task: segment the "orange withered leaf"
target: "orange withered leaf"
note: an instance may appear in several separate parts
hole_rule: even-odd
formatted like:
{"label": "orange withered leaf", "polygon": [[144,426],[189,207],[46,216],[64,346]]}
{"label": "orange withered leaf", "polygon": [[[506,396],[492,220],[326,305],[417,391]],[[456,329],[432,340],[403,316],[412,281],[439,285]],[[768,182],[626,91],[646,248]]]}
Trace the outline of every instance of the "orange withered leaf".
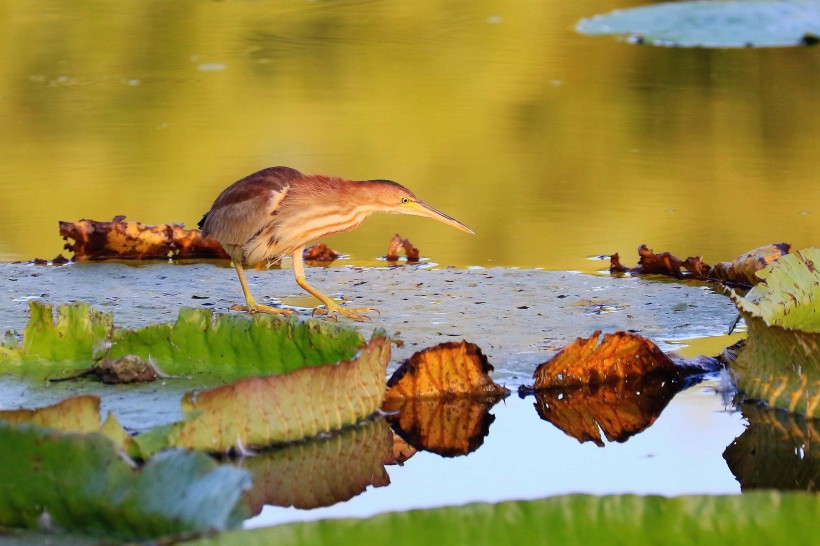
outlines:
{"label": "orange withered leaf", "polygon": [[307,248],[303,252],[303,258],[305,261],[320,262],[331,262],[339,258],[340,254],[331,249],[324,243],[318,243]]}
{"label": "orange withered leaf", "polygon": [[394,261],[398,260],[398,253],[401,248],[404,252],[408,262],[415,262],[419,261],[419,250],[413,246],[409,239],[402,239],[399,234],[395,234],[389,244],[387,253],[385,257],[389,261]]}
{"label": "orange withered leaf", "polygon": [[591,337],[578,339],[564,348],[550,360],[538,366],[534,374],[534,389],[610,383],[636,377],[641,377],[654,373],[665,373],[674,377],[679,376],[687,370],[676,364],[668,357],[651,341],[636,334],[622,331],[604,335],[599,345],[600,331],[596,331]]}
{"label": "orange withered leaf", "polygon": [[414,354],[397,369],[388,381],[386,398],[446,397],[495,394],[501,396],[506,395],[509,391],[490,380],[488,373],[493,369],[479,347],[472,343],[461,341],[444,343]]}
{"label": "orange withered leaf", "polygon": [[115,216],[111,222],[102,222],[85,219],[78,222],[60,222],[60,234],[67,242],[63,248],[74,253],[73,260],[78,261],[117,259],[217,258],[228,259],[227,255],[218,243],[212,239],[204,239],[199,230],[185,230],[180,224],[147,225],[137,222],[125,222],[125,216]]}

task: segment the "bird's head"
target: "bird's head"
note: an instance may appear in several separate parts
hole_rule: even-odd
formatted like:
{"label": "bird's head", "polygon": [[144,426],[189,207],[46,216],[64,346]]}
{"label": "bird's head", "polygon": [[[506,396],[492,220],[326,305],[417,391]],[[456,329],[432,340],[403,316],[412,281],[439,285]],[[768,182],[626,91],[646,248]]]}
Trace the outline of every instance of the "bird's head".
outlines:
{"label": "bird's head", "polygon": [[411,191],[397,183],[386,180],[372,180],[366,182],[372,185],[371,197],[379,204],[379,209],[383,212],[420,216],[436,220],[467,233],[475,234],[470,228],[418,199]]}

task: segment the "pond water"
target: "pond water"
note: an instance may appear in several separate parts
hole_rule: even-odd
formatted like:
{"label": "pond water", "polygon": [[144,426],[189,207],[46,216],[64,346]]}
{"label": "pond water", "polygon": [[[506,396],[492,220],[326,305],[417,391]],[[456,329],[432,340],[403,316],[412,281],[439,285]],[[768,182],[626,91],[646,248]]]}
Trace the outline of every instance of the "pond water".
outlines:
{"label": "pond water", "polygon": [[284,164],[306,171],[359,179],[388,178],[404,183],[424,199],[475,229],[475,238],[419,218],[375,217],[358,230],[327,241],[357,264],[370,264],[385,252],[389,236],[398,231],[438,265],[494,265],[591,271],[600,267],[590,256],[620,252],[626,263],[634,263],[638,244],[683,255],[703,255],[707,262],[725,261],[759,245],[783,240],[799,248],[817,243],[820,190],[816,182],[820,159],[820,48],[692,50],[639,47],[611,39],[580,36],[571,29],[581,17],[639,2],[524,2],[268,1],[122,0],[71,5],[51,0],[6,3],[0,10],[0,149],[0,261],[51,258],[62,250],[56,222],[84,218],[106,220],[118,214],[147,223],[182,222],[192,227],[224,186],[264,166]]}
{"label": "pond water", "polygon": [[[432,222],[395,216],[374,217],[354,232],[332,236],[326,243],[349,256],[341,264],[375,266],[394,232],[410,239],[434,265],[496,266],[596,272],[603,264],[591,257],[620,251],[624,264],[635,264],[639,243],[680,255],[703,255],[707,263],[726,260],[769,242],[786,241],[799,248],[818,244],[820,208],[820,48],[708,50],[639,47],[611,39],[579,36],[571,29],[581,17],[639,2],[459,1],[264,1],[128,0],[68,3],[51,0],[29,0],[0,6],[0,214],[0,262],[53,257],[62,251],[58,220],[109,219],[120,214],[145,223],[181,222],[193,227],[224,186],[262,167],[277,165],[357,179],[389,178],[409,186],[418,196],[475,229],[472,237]],[[490,433],[470,455],[448,458],[421,451],[401,465],[387,466],[390,486],[373,487],[349,501],[310,511],[268,506],[248,526],[486,500],[534,498],[565,493],[738,493],[750,472],[766,473],[746,459],[745,474],[724,459],[726,449],[753,428],[748,417],[725,402],[719,378],[711,378],[677,395],[649,428],[625,442],[581,443],[538,417],[531,399],[508,398],[491,409]],[[818,438],[812,425],[801,424],[778,468],[804,468],[803,490],[816,481],[818,461],[800,454]],[[788,426],[769,423],[756,429],[779,430]]]}

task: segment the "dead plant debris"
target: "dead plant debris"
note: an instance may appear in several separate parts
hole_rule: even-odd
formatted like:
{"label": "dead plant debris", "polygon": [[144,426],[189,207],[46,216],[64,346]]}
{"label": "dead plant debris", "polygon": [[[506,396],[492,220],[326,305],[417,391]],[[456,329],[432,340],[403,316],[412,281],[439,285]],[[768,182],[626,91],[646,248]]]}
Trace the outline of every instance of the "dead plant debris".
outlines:
{"label": "dead plant debris", "polygon": [[701,280],[713,280],[749,286],[757,284],[760,280],[755,273],[764,268],[773,261],[790,252],[790,245],[786,243],[773,243],[750,251],[729,262],[721,262],[712,267],[705,263],[700,256],[691,257],[681,260],[668,252],[656,253],[645,245],[638,247],[639,261],[637,267],[627,268],[622,264],[618,253],[610,256],[610,273],[626,272],[632,274],[657,274],[671,276],[677,278],[689,278]]}

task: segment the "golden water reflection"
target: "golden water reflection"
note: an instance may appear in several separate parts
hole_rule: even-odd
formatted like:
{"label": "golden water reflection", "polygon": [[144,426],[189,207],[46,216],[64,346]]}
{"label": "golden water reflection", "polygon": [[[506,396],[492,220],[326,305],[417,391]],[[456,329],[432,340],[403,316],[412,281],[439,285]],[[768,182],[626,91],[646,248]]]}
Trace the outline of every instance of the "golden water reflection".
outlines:
{"label": "golden water reflection", "polygon": [[602,268],[588,256],[619,251],[627,262],[639,243],[681,254],[704,254],[707,261],[725,260],[765,243],[784,240],[799,248],[817,243],[820,191],[817,182],[820,129],[820,49],[728,50],[654,49],[577,35],[570,29],[579,18],[602,11],[598,2],[441,2],[355,1],[351,2],[140,0],[70,4],[48,0],[30,0],[0,7],[0,159],[0,260],[51,258],[62,249],[56,222],[84,218],[109,220],[118,213],[146,223],[183,222],[192,227],[225,185],[261,167],[281,164],[312,172],[356,178],[390,178],[406,184],[423,199],[474,228],[473,237],[419,219],[379,216],[352,233],[334,236],[327,243],[351,256],[351,263],[376,264],[393,232],[410,238],[424,256],[441,265],[498,265],[590,270]]}

